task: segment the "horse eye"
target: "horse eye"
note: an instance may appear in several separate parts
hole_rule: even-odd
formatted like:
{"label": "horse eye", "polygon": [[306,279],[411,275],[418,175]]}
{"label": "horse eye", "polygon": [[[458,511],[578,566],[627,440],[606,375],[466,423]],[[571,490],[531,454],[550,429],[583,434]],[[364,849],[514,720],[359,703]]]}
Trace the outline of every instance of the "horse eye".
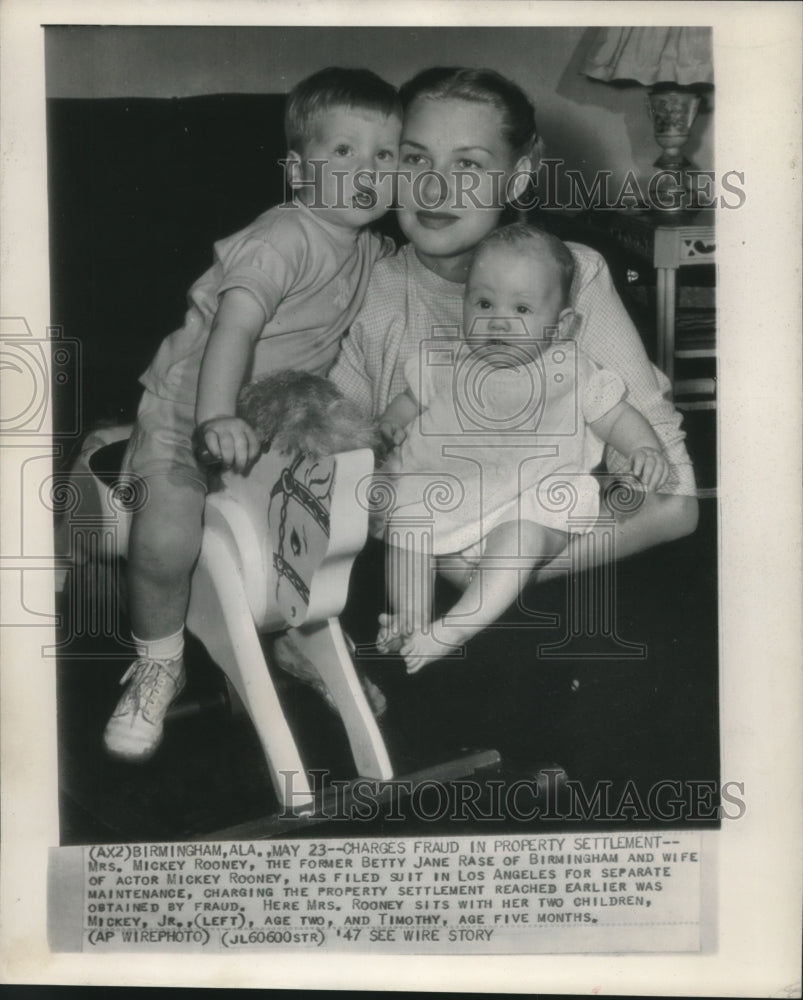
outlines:
{"label": "horse eye", "polygon": [[297,557],[300,554],[301,550],[301,541],[297,532],[295,528],[291,531],[290,541],[290,545],[293,552]]}

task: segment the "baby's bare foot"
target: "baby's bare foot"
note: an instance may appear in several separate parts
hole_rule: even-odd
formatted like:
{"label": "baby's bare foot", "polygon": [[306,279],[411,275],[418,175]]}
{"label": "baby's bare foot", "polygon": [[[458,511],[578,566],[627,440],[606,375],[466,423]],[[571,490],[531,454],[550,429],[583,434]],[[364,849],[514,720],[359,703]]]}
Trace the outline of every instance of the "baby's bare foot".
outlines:
{"label": "baby's bare foot", "polygon": [[394,654],[399,652],[405,637],[400,630],[400,616],[382,613],[378,617],[379,625],[376,641],[376,647],[382,654]]}
{"label": "baby's bare foot", "polygon": [[429,664],[453,653],[460,648],[458,644],[447,642],[440,633],[442,631],[437,627],[438,623],[433,623],[432,627],[426,632],[416,631],[404,638],[400,648],[400,652],[405,662],[408,674],[416,673]]}

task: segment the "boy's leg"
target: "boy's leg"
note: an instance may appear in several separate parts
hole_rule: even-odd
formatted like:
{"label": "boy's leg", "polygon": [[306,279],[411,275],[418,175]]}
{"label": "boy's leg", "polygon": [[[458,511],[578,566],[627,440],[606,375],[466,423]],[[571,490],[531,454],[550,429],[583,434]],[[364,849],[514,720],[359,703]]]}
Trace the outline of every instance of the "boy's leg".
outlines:
{"label": "boy's leg", "polygon": [[110,753],[133,760],[149,758],[161,742],[165,715],[171,703],[184,687],[183,632],[189,596],[190,577],[200,549],[205,491],[199,482],[175,475],[154,475],[147,479],[147,501],[133,517],[128,550],[128,584],[132,637],[139,655],[121,680],[127,687],[105,729],[104,742]]}
{"label": "boy's leg", "polygon": [[146,504],[133,518],[129,542],[127,581],[129,594],[132,632],[140,640],[148,642],[169,636],[183,628],[189,599],[190,578],[199,554],[202,531],[202,515],[206,496],[198,485],[188,480],[159,475],[148,479],[148,498]]}
{"label": "boy's leg", "polygon": [[479,565],[468,581],[466,588],[450,612],[433,623],[427,634],[417,632],[403,644],[401,650],[410,673],[416,672],[429,663],[443,656],[445,648],[461,646],[477,633],[497,620],[516,600],[524,583],[535,566],[554,557],[566,546],[566,534],[526,520],[505,522],[494,527],[487,536]]}
{"label": "boy's leg", "polygon": [[105,730],[104,742],[109,752],[132,760],[148,758],[157,748],[162,738],[166,709],[184,686],[183,631],[189,595],[189,581],[200,548],[206,479],[193,454],[194,407],[165,399],[144,391],[136,422],[123,462],[123,472],[145,484],[143,506],[133,515],[128,550],[128,583],[132,638],[139,654],[120,682],[128,685]]}

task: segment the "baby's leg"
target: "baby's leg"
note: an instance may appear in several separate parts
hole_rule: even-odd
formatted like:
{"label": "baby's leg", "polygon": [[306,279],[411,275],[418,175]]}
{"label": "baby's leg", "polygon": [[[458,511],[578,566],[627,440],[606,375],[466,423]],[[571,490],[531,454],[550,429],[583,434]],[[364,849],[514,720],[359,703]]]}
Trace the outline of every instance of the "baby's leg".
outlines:
{"label": "baby's leg", "polygon": [[399,652],[405,637],[416,631],[426,632],[429,628],[434,587],[435,559],[431,554],[415,549],[389,544],[387,554],[387,587],[389,612],[379,615],[379,630],[376,641],[378,649],[385,653]]}
{"label": "baby's leg", "polygon": [[487,536],[481,561],[457,603],[447,615],[433,622],[427,633],[417,632],[400,648],[409,672],[413,673],[444,655],[445,649],[461,646],[477,633],[492,624],[514,603],[533,568],[561,551],[566,546],[566,534],[526,520],[505,522],[493,528]]}

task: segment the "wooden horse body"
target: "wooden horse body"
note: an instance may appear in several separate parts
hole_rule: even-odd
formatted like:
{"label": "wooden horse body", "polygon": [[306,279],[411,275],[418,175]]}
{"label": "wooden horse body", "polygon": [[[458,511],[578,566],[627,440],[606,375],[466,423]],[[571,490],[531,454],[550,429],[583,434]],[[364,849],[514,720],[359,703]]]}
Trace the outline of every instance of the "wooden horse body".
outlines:
{"label": "wooden horse body", "polygon": [[[316,459],[266,452],[247,474],[224,473],[222,489],[207,496],[201,553],[192,579],[187,624],[223,671],[250,715],[267,760],[277,795],[284,810],[302,814],[314,808],[313,794],[300,754],[281,707],[260,640],[260,633],[286,631],[300,655],[313,664],[344,724],[359,777],[389,779],[394,775],[380,731],[356,672],[338,618],[346,599],[350,569],[367,536],[368,510],[357,501],[359,484],[373,472],[373,452],[364,449]],[[93,459],[101,446],[124,437],[124,428],[96,434],[86,446],[74,471],[74,480],[95,493],[84,505],[99,504],[101,511],[121,510],[112,485],[92,475]],[[128,533],[127,519],[118,517],[118,555],[125,556]]]}

